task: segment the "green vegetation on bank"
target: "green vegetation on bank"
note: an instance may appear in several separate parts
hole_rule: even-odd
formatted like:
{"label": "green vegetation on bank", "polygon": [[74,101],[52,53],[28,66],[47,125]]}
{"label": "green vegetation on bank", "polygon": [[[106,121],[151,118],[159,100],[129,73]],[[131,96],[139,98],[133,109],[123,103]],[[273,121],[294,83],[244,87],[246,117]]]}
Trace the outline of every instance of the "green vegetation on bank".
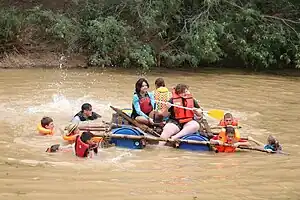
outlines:
{"label": "green vegetation on bank", "polygon": [[139,0],[73,0],[64,11],[58,9],[52,10],[40,7],[34,7],[26,9],[0,7],[0,54],[13,51],[21,52],[29,46],[37,46],[42,43],[48,45],[55,45],[67,53],[77,52],[87,54],[89,65],[101,65],[127,67],[138,67],[144,69],[156,67],[194,67],[206,65],[235,66],[257,69],[300,68],[300,1],[294,0],[205,0],[151,0],[147,1]]}

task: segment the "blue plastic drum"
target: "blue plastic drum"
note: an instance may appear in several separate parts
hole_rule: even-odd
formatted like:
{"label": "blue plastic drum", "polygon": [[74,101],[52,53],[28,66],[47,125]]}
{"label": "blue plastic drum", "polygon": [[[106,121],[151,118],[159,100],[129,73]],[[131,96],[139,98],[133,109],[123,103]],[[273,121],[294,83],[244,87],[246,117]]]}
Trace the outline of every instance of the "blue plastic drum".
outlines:
{"label": "blue plastic drum", "polygon": [[[142,140],[130,139],[126,139],[112,138],[111,143],[115,144],[116,146],[125,148],[134,149],[143,149],[145,146],[145,142]],[[129,127],[123,127],[121,128],[117,128],[112,130],[112,134],[133,135],[140,136],[144,135],[141,132],[133,128]]]}
{"label": "blue plastic drum", "polygon": [[[179,144],[178,148],[181,149],[195,151],[210,151],[211,149],[209,145],[203,144],[193,144],[183,143],[183,142]],[[188,140],[204,141],[208,141],[208,139],[207,138],[203,136],[198,133],[194,133],[194,134],[187,135],[179,139]]]}

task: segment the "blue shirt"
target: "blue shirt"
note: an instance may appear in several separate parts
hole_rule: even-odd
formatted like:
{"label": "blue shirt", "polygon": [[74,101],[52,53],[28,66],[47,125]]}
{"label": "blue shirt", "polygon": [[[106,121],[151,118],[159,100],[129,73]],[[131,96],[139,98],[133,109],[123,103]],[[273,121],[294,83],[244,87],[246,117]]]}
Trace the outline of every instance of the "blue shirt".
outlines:
{"label": "blue shirt", "polygon": [[273,151],[281,150],[282,148],[280,145],[277,150],[276,147],[273,145],[268,144],[264,146],[264,147],[265,150],[269,149]]}
{"label": "blue shirt", "polygon": [[[133,105],[136,112],[139,116],[142,116],[148,119],[149,118],[146,114],[142,112],[140,106],[139,102],[139,98],[137,94],[134,94],[133,99]],[[155,107],[155,101],[153,93],[149,92],[147,92],[149,96],[153,110]]]}

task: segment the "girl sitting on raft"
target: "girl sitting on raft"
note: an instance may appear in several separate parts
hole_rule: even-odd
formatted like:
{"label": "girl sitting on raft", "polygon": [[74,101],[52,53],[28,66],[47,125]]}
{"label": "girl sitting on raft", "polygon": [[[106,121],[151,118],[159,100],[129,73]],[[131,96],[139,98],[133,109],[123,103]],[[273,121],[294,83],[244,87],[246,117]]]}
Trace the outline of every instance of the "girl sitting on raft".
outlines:
{"label": "girl sitting on raft", "polygon": [[147,124],[145,125],[150,125],[154,124],[153,118],[154,116],[154,112],[157,117],[161,115],[157,112],[156,114],[154,110],[155,104],[155,102],[154,97],[152,93],[148,93],[149,84],[146,79],[142,78],[141,78],[136,82],[135,87],[135,92],[133,96],[132,107],[132,112],[131,117],[140,123]]}
{"label": "girl sitting on raft", "polygon": [[154,94],[154,98],[156,102],[156,110],[160,111],[165,109],[166,108],[166,104],[164,103],[162,103],[159,101],[166,102],[171,98],[171,94],[168,89],[167,87],[166,89],[165,83],[163,78],[157,78],[155,82],[155,86],[156,88],[153,92]]}
{"label": "girl sitting on raft", "polygon": [[[167,104],[167,108],[163,110],[163,115],[166,116],[170,115],[166,125],[164,127],[162,132],[161,137],[166,139],[171,137],[171,139],[178,139],[186,135],[194,133],[198,131],[200,126],[198,122],[194,120],[194,114],[198,116],[202,116],[202,111],[197,101],[193,98],[188,89],[188,86],[184,84],[179,84],[173,89],[171,98]],[[171,104],[189,108],[194,110],[189,110],[175,106],[172,106]],[[163,142],[159,143],[163,145]]]}

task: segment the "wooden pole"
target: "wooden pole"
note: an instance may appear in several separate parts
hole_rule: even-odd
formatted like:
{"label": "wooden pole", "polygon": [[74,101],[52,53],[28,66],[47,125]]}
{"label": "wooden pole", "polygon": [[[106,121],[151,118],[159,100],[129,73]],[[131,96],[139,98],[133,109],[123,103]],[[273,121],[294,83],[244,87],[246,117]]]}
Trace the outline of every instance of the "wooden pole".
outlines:
{"label": "wooden pole", "polygon": [[159,135],[157,132],[150,128],[146,125],[138,123],[138,122],[130,117],[125,113],[121,110],[112,106],[110,106],[114,111],[126,120],[135,126],[139,128],[143,131],[150,134],[155,136],[160,137],[160,133]]}
{"label": "wooden pole", "polygon": [[[213,126],[209,128],[213,129],[221,129],[225,127],[223,126]],[[240,126],[229,126],[231,127],[239,129],[243,127]]]}
{"label": "wooden pole", "polygon": [[184,140],[180,139],[176,140],[171,139],[167,139],[159,137],[145,136],[130,135],[118,134],[114,134],[105,133],[101,134],[93,135],[96,137],[107,137],[123,139],[127,139],[140,140],[142,139],[156,141],[160,141],[176,143],[176,142],[181,143],[195,144],[206,145],[210,145],[210,142],[208,141],[204,141],[188,140]]}

